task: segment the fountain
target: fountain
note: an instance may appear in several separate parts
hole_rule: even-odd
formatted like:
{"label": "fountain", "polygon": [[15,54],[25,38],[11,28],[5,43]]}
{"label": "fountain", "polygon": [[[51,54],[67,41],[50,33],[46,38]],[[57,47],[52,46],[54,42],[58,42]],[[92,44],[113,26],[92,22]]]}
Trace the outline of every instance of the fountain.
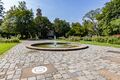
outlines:
{"label": "fountain", "polygon": [[56,41],[56,37],[55,36],[53,41],[42,41],[37,43],[33,43],[29,45],[25,46],[29,49],[37,50],[46,51],[66,51],[79,50],[88,48],[88,46],[77,43],[69,42],[62,42]]}
{"label": "fountain", "polygon": [[55,48],[57,45],[56,40],[56,36],[54,34],[54,44]]}
{"label": "fountain", "polygon": [[42,41],[38,43],[35,43],[25,46],[29,49],[39,50],[46,51],[65,51],[78,50],[85,49],[89,47],[87,46],[76,43],[68,42],[60,42],[56,41],[56,36],[54,31],[54,40],[50,41],[45,42],[47,41]]}

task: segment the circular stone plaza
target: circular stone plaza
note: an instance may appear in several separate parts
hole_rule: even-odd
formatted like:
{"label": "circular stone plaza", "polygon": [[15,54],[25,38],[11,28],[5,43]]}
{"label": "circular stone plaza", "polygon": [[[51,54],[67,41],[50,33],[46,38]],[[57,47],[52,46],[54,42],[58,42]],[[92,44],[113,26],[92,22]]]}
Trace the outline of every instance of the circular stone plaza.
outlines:
{"label": "circular stone plaza", "polygon": [[21,43],[17,45],[8,51],[5,55],[0,58],[0,80],[120,80],[120,48],[105,47],[101,46],[90,45],[86,45],[84,46],[89,46],[89,48],[80,50],[68,51],[46,51],[34,50],[26,48],[26,46],[32,43],[43,42],[42,40],[40,41],[24,41]]}

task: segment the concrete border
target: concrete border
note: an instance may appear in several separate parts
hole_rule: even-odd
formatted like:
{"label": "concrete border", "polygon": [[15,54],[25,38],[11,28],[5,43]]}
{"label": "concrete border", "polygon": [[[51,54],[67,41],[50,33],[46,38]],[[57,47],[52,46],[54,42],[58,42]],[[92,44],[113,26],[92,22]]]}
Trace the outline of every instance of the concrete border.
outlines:
{"label": "concrete border", "polygon": [[[68,48],[45,48],[35,47],[35,45],[46,44],[52,44],[54,42],[41,42],[39,43],[34,43],[26,46],[26,48],[35,50],[48,51],[69,51],[80,50],[89,48],[89,46],[87,46],[78,44],[77,43],[78,47]],[[56,43],[63,44],[69,44],[66,42],[58,42]],[[73,43],[71,44],[76,44],[74,43]]]}

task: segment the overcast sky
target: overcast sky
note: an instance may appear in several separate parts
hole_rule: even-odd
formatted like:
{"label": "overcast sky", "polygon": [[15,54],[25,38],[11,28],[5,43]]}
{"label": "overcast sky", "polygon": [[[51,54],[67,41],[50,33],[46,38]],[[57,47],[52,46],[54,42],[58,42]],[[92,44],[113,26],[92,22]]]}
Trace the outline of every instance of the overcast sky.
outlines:
{"label": "overcast sky", "polygon": [[[32,8],[34,11],[35,12],[37,8],[41,8],[42,10],[43,15],[48,17],[51,21],[55,19],[56,17],[67,20],[67,21],[72,22],[81,22],[82,18],[84,15],[86,13],[91,10],[93,10],[97,8],[102,8],[106,2],[111,1],[109,0],[23,0],[26,1],[28,8]],[[6,10],[9,10],[11,6],[16,5],[18,5],[18,1],[24,1],[22,0],[1,0],[4,2],[4,6]]]}

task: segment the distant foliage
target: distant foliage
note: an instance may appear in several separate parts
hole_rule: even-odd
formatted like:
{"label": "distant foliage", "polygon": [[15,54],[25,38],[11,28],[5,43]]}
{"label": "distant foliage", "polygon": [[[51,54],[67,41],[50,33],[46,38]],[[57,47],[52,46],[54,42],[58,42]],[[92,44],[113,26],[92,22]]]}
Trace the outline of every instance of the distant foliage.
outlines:
{"label": "distant foliage", "polygon": [[7,15],[6,15],[4,20],[2,24],[2,30],[7,33],[11,33],[20,34],[22,39],[25,38],[31,37],[29,36],[33,33],[31,31],[32,27],[35,27],[32,25],[33,21],[33,14],[32,10],[27,9],[26,4],[24,1],[23,2],[19,2],[18,8],[17,6],[12,7],[7,13]]}
{"label": "distant foliage", "polygon": [[[119,38],[113,37],[111,37],[111,36],[120,34],[120,0],[111,0],[110,2],[106,3],[104,7],[102,9],[98,8],[97,9],[88,11],[83,17],[83,21],[82,23],[78,22],[74,22],[71,24],[65,20],[64,20],[57,18],[52,22],[45,16],[42,16],[42,11],[39,7],[36,11],[36,16],[32,15],[34,14],[32,10],[27,8],[26,3],[25,1],[19,2],[18,6],[14,6],[10,8],[10,9],[6,14],[3,21],[0,21],[0,36],[3,37],[10,38],[11,36],[15,36],[19,34],[21,39],[46,39],[55,35],[58,37],[64,37],[69,39],[73,41],[85,40],[86,41],[92,41],[103,42],[119,44]],[[2,18],[4,10],[2,1],[0,0],[0,15]],[[102,37],[105,36],[107,37]]]}
{"label": "distant foliage", "polygon": [[58,18],[57,17],[54,21],[53,25],[55,33],[56,36],[59,37],[64,36],[65,38],[67,33],[70,29],[70,25],[69,22],[64,21],[66,20],[61,20]]}
{"label": "distant foliage", "polygon": [[0,17],[3,18],[4,14],[4,9],[2,0],[0,0]]}
{"label": "distant foliage", "polygon": [[39,16],[37,16],[34,20],[36,28],[36,32],[38,33],[36,33],[39,38],[47,38],[47,36],[49,32],[49,30],[53,30],[52,24],[47,17]]}
{"label": "distant foliage", "polygon": [[74,36],[69,36],[69,38],[66,38],[62,37],[58,39],[63,40],[77,41],[82,41],[80,40],[87,41],[92,41],[95,42],[93,41],[98,42],[104,43],[115,44],[120,45],[120,38],[119,37],[109,36],[97,36],[89,37],[85,36],[87,37]]}
{"label": "distant foliage", "polygon": [[104,36],[106,37],[102,36],[96,36],[92,37],[83,37],[82,40],[87,41],[92,41],[101,42],[113,44],[120,44],[120,38],[116,37],[112,36],[114,37],[110,36]]}
{"label": "distant foliage", "polygon": [[80,41],[81,39],[81,37],[77,36],[70,36],[68,39],[68,40],[73,41]]}
{"label": "distant foliage", "polygon": [[83,16],[83,21],[89,21],[93,23],[93,28],[94,34],[91,35],[100,35],[99,29],[96,17],[98,15],[101,13],[101,9],[99,7],[98,9],[89,11],[89,12],[84,15],[86,16]]}
{"label": "distant foliage", "polygon": [[120,28],[119,23],[120,25],[120,19],[119,21],[120,17],[120,0],[111,0],[110,2],[106,3],[105,7],[102,9],[102,13],[97,16],[97,18],[101,32],[102,32],[102,35],[107,35],[120,34]]}
{"label": "distant foliage", "polygon": [[67,34],[67,35],[72,36],[83,36],[84,32],[84,28],[82,26],[79,22],[75,23],[72,23],[71,29],[70,30]]}
{"label": "distant foliage", "polygon": [[37,11],[36,16],[42,16],[42,13],[40,8],[38,8]]}

